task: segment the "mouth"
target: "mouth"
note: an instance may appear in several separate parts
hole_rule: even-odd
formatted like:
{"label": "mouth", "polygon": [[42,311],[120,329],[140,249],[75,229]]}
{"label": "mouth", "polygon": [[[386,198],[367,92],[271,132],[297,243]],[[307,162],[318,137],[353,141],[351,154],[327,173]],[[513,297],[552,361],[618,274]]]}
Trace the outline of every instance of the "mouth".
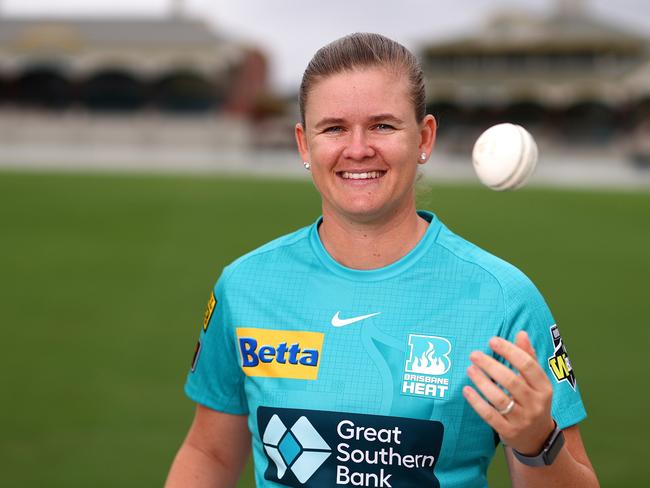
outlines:
{"label": "mouth", "polygon": [[337,172],[338,176],[345,180],[374,180],[378,179],[382,177],[387,173],[383,170],[374,170],[372,171],[359,172],[343,171]]}

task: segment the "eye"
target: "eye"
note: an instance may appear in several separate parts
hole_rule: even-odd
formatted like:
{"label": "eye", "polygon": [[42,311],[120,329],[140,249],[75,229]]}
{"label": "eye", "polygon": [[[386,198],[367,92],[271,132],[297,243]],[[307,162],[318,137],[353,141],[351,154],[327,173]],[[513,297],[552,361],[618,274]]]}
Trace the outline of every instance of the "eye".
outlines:
{"label": "eye", "polygon": [[374,127],[376,130],[383,131],[390,131],[395,130],[395,127],[389,124],[385,123],[379,123],[374,126]]}
{"label": "eye", "polygon": [[323,130],[324,133],[338,133],[342,131],[343,131],[343,127],[339,126],[330,126],[332,127],[328,127]]}

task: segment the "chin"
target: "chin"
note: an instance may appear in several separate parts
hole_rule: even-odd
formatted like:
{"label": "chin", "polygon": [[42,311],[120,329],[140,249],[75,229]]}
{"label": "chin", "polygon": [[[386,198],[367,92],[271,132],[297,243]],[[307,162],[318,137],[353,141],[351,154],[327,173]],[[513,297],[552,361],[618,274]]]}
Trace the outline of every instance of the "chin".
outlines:
{"label": "chin", "polygon": [[385,207],[373,205],[367,205],[363,206],[356,206],[343,209],[344,214],[352,220],[359,222],[370,222],[386,218],[390,213],[390,209]]}

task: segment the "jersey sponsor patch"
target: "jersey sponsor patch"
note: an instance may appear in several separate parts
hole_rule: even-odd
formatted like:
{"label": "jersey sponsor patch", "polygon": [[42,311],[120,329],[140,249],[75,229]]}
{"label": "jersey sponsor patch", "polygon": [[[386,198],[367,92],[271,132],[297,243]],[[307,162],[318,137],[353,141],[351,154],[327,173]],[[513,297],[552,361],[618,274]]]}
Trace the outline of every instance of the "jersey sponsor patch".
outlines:
{"label": "jersey sponsor patch", "polygon": [[258,430],[267,460],[264,478],[285,486],[315,488],[331,488],[337,486],[390,487],[440,486],[434,471],[441,449],[444,432],[443,424],[437,421],[396,417],[313,410],[258,407],[257,412]]}
{"label": "jersey sponsor patch", "polygon": [[195,349],[191,365],[191,370],[192,374],[195,371],[196,367],[199,357],[201,349],[201,341],[198,341],[195,347]]}
{"label": "jersey sponsor patch", "polygon": [[450,339],[444,337],[415,334],[409,334],[407,347],[406,358],[402,381],[401,392],[404,395],[416,396],[437,399],[446,399],[449,392],[452,363],[451,357],[452,345]]}
{"label": "jersey sponsor patch", "polygon": [[574,391],[576,388],[576,381],[573,369],[565,347],[559,330],[556,324],[555,324],[550,327],[550,332],[554,345],[554,354],[548,358],[548,365],[554,377],[558,383],[566,381]]}
{"label": "jersey sponsor patch", "polygon": [[213,290],[210,295],[204,315],[203,324],[203,331],[207,331],[209,324],[211,318],[215,308],[216,308],[217,301]]}
{"label": "jersey sponsor patch", "polygon": [[308,380],[317,380],[324,337],[324,333],[300,331],[278,330],[255,328],[236,328],[242,369],[247,376],[303,379]]}

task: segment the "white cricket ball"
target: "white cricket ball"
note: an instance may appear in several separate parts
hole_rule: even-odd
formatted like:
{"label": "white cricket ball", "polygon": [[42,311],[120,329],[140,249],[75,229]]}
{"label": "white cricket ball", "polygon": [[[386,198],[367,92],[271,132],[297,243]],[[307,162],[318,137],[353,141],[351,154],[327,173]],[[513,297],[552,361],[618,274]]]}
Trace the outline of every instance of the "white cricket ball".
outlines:
{"label": "white cricket ball", "polygon": [[502,123],[491,127],[481,134],[474,145],[472,157],[474,168],[481,182],[490,188],[499,191],[516,189],[524,185],[535,169],[538,157],[538,150],[535,141],[529,132],[521,126],[509,123]]}

